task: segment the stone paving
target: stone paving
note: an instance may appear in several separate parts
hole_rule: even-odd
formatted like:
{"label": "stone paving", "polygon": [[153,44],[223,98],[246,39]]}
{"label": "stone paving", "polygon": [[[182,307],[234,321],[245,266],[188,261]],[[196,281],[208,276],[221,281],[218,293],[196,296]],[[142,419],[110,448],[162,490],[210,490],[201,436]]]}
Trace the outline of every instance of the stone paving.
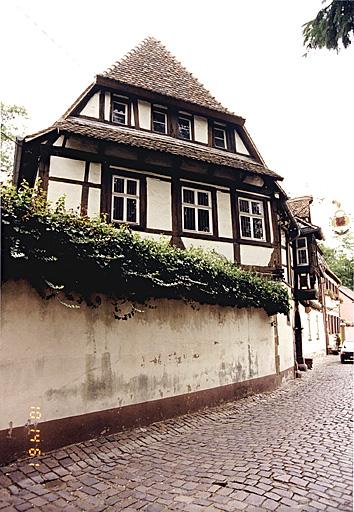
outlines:
{"label": "stone paving", "polygon": [[340,365],[338,356],[327,356],[315,362],[315,368],[296,380],[271,393],[262,394],[189,415],[159,423],[143,429],[136,429],[71,446],[43,456],[37,469],[33,469],[26,460],[0,468],[0,511],[121,511],[134,511],[143,510],[151,512],[182,510],[191,512],[202,511],[314,511],[338,512],[352,511],[352,365]]}

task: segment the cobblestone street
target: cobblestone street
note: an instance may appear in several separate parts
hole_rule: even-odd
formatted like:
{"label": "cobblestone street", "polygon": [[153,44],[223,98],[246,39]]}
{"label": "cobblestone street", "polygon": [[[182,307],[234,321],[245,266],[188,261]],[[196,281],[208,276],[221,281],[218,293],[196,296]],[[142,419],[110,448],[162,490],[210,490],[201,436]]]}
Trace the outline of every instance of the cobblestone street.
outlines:
{"label": "cobblestone street", "polygon": [[338,356],[329,356],[315,362],[315,368],[296,380],[271,393],[254,396],[209,410],[156,424],[149,427],[113,435],[69,447],[44,456],[35,471],[26,460],[0,469],[0,512],[33,510],[96,511],[143,510],[154,512],[166,510],[207,511],[287,511],[352,511],[352,505],[352,364],[340,365]]}

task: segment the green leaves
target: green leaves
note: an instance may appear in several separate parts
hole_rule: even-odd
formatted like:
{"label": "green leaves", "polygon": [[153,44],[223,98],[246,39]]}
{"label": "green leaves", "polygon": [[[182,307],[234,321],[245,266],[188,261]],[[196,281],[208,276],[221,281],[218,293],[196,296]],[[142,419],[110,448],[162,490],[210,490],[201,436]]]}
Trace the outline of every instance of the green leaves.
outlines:
{"label": "green leaves", "polygon": [[143,304],[152,298],[180,299],[192,304],[196,302],[226,306],[263,308],[270,315],[278,312],[286,314],[289,310],[288,292],[281,284],[240,269],[215,253],[204,251],[198,248],[183,250],[173,247],[166,241],[143,240],[126,226],[116,228],[99,219],[89,220],[74,213],[65,211],[60,201],[56,205],[48,204],[38,184],[33,190],[24,183],[18,192],[14,187],[6,186],[1,188],[2,209],[3,280],[22,278],[29,280],[42,296],[49,287],[60,302],[67,304],[64,299],[79,295],[90,307],[98,307],[97,294],[107,295],[116,304],[122,300],[132,302],[130,314],[119,313],[117,309],[112,312],[117,319],[128,319],[138,311],[137,304]]}
{"label": "green leaves", "polygon": [[345,49],[351,44],[354,32],[354,4],[353,0],[333,0],[331,3],[319,11],[316,18],[304,24],[303,28],[304,44],[308,50],[325,48],[339,50],[340,42]]}

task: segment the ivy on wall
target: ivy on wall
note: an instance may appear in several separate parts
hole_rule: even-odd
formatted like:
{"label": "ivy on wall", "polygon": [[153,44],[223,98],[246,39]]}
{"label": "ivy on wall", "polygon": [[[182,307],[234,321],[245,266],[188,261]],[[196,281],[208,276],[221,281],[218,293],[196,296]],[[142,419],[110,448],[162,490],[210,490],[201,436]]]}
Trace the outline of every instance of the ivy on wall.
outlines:
{"label": "ivy on wall", "polygon": [[[241,269],[214,253],[195,248],[186,250],[178,249],[163,241],[144,240],[125,226],[117,228],[100,219],[87,219],[65,209],[63,199],[54,204],[49,204],[38,184],[32,189],[25,182],[18,191],[13,185],[1,187],[3,281],[14,279],[27,279],[44,298],[56,297],[68,307],[78,307],[82,301],[93,307],[97,307],[101,304],[100,294],[107,296],[113,304],[113,313],[116,318],[128,319],[138,308],[137,304],[147,304],[150,298],[182,299],[191,303],[212,304],[242,308],[252,307],[262,308],[270,315],[277,313],[287,314],[289,310],[288,293],[283,285]],[[131,306],[129,313],[121,314],[122,305],[126,300]]]}

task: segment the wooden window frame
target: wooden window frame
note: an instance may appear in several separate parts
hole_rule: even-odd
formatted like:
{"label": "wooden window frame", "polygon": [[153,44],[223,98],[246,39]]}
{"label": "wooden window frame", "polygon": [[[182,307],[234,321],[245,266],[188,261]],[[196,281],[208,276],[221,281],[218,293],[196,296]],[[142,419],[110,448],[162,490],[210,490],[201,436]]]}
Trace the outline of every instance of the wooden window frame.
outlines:
{"label": "wooden window frame", "polygon": [[[120,126],[131,126],[131,111],[129,98],[123,97],[115,94],[111,94],[110,116],[110,122],[115,125]],[[113,121],[113,116],[114,104],[115,102],[126,106],[126,123],[120,123]]]}
{"label": "wooden window frame", "polygon": [[[300,237],[296,239],[296,265],[300,267],[305,267],[309,266],[309,256],[308,245],[308,241],[306,236],[302,237]],[[306,263],[299,263],[299,258],[298,256],[300,251],[306,251]],[[298,241],[301,240],[305,240],[305,247],[298,248]]]}
{"label": "wooden window frame", "polygon": [[[115,224],[118,223],[123,224],[127,224],[131,226],[135,226],[140,225],[140,180],[135,178],[123,176],[118,173],[116,174],[112,174],[112,183],[111,206],[111,222]],[[114,197],[119,197],[123,199],[123,219],[113,219],[114,203]],[[132,199],[136,201],[136,221],[127,221],[127,199]],[[124,184],[124,192],[114,192],[114,180],[117,178],[123,180]],[[136,195],[130,194],[126,191],[128,181],[132,181],[136,183],[137,187],[137,191]]]}
{"label": "wooden window frame", "polygon": [[[267,203],[260,198],[256,197],[251,197],[240,193],[237,198],[238,223],[239,229],[239,239],[244,242],[246,241],[262,243],[266,243],[270,240],[267,239],[266,218],[267,207]],[[240,207],[240,201],[247,201],[250,207],[252,202],[256,202],[261,204],[262,210],[262,214],[260,215],[253,214],[252,212],[241,212]],[[253,236],[254,232],[252,219],[254,218],[262,220],[263,238],[258,238]],[[243,236],[242,232],[241,217],[247,217],[251,219],[250,225],[252,237]]]}
{"label": "wooden window frame", "polygon": [[[158,134],[163,135],[168,135],[169,133],[169,125],[168,127],[169,120],[168,111],[167,107],[159,106],[161,105],[156,105],[152,104],[151,107],[151,131]],[[165,132],[161,132],[156,130],[154,130],[154,122],[153,115],[154,117],[154,112],[165,115]]]}
{"label": "wooden window frame", "polygon": [[[229,148],[228,131],[227,126],[221,123],[214,122],[213,124],[212,131],[212,146],[217,149],[226,150],[230,149]],[[223,130],[224,134],[224,147],[218,146],[215,143],[215,130]]]}
{"label": "wooden window frame", "polygon": [[[217,199],[217,190],[213,187],[197,183],[176,179],[175,181],[173,196],[173,204],[175,204],[173,216],[175,219],[175,223],[179,236],[190,238],[213,240],[219,240],[218,220]],[[184,225],[183,212],[183,195],[182,188],[192,189],[201,192],[209,192],[211,197],[211,232],[184,230],[183,225]]]}
{"label": "wooden window frame", "polygon": [[[182,185],[181,188],[181,197],[182,219],[182,231],[186,233],[193,233],[207,235],[213,235],[213,221],[212,214],[213,206],[212,195],[210,191],[208,190],[201,189],[190,186]],[[198,217],[197,212],[200,210],[208,211],[209,225],[210,231],[204,231],[197,229],[194,230],[185,228],[184,223],[184,208],[186,207],[194,210],[194,214],[195,224],[198,228]],[[194,191],[194,197],[198,196],[198,193],[204,193],[208,195],[208,206],[202,205],[197,204],[199,203],[185,203],[183,200],[183,194],[184,190]]]}
{"label": "wooden window frame", "polygon": [[[142,231],[146,229],[146,225],[147,211],[146,206],[147,200],[146,177],[138,173],[121,169],[118,167],[111,167],[106,164],[103,166],[102,173],[101,196],[101,214],[106,214],[108,222],[114,223],[115,226],[124,225],[128,225],[131,229]],[[122,221],[116,221],[112,220],[113,212],[112,206],[113,202],[113,176],[131,179],[139,182],[139,222],[137,223],[129,223]]]}
{"label": "wooden window frame", "polygon": [[[178,112],[177,115],[177,127],[176,131],[177,137],[181,140],[190,141],[194,141],[194,120],[193,116],[187,113],[182,112]],[[190,126],[190,138],[185,138],[180,135],[179,128],[179,120],[180,118],[188,121]]]}

